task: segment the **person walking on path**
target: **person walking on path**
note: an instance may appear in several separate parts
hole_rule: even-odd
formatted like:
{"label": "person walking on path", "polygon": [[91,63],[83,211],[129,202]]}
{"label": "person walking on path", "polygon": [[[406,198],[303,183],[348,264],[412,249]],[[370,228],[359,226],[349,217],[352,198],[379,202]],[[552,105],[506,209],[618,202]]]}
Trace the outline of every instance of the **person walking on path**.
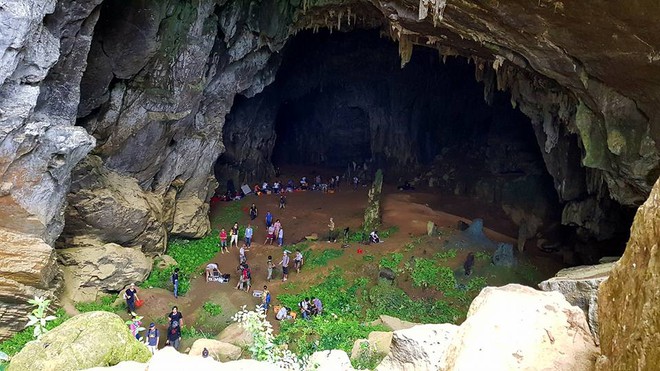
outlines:
{"label": "person walking on path", "polygon": [[171,313],[168,314],[168,318],[169,326],[168,324],[167,344],[173,346],[178,352],[181,338],[181,328],[183,325],[183,316],[178,310],[178,306],[173,306]]}
{"label": "person walking on path", "polygon": [[155,323],[151,322],[150,325],[149,329],[148,329],[146,334],[147,342],[147,347],[153,356],[158,349],[159,337],[159,330],[156,328]]}
{"label": "person walking on path", "polygon": [[250,208],[249,211],[250,219],[253,220],[258,216],[258,210],[255,204],[253,203]]}
{"label": "person walking on path", "polygon": [[245,243],[248,248],[250,248],[253,235],[253,229],[250,223],[248,225],[245,230]]}
{"label": "person walking on path", "polygon": [[236,221],[230,231],[230,246],[233,246],[235,243],[236,248],[238,248],[238,247],[239,227],[237,222]]}
{"label": "person walking on path", "polygon": [[220,243],[221,253],[228,252],[227,243],[227,233],[224,228],[222,228],[219,234]]}
{"label": "person walking on path", "polygon": [[262,307],[264,310],[264,314],[267,314],[271,300],[271,295],[266,285],[263,286],[262,301]]}
{"label": "person walking on path", "polygon": [[173,273],[171,277],[171,280],[173,284],[173,291],[175,298],[178,298],[178,294],[179,276],[179,268],[175,268]]}
{"label": "person walking on path", "polygon": [[288,277],[288,268],[290,260],[289,255],[288,257],[289,251],[285,250],[283,254],[283,257],[280,263],[278,264],[282,266],[282,276],[283,276],[282,280],[283,282],[287,281]]}
{"label": "person walking on path", "polygon": [[269,227],[271,226],[273,221],[273,217],[270,211],[268,211],[265,217],[266,226]]}
{"label": "person walking on path", "polygon": [[127,308],[129,313],[134,313],[135,311],[135,303],[138,299],[139,300],[135,284],[131,283],[129,287],[124,293],[123,297],[126,301]]}

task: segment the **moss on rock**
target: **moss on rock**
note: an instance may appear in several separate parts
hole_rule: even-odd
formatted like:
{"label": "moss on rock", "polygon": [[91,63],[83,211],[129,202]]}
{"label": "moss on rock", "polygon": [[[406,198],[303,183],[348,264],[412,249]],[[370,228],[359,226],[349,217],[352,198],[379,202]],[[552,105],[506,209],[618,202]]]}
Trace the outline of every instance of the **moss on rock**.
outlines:
{"label": "moss on rock", "polygon": [[43,336],[38,340],[30,342],[16,355],[12,359],[7,371],[37,370],[48,371],[56,371],[77,370],[101,366],[111,366],[123,361],[147,362],[151,355],[145,345],[139,342],[133,337],[125,323],[118,315],[107,312],[97,311],[81,314],[72,318]]}

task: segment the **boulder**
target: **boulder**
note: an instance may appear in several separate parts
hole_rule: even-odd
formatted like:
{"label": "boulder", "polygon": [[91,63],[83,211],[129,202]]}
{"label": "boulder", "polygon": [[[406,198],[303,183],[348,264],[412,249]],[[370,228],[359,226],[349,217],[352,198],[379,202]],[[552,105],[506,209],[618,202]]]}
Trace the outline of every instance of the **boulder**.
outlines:
{"label": "boulder", "polygon": [[431,221],[428,221],[427,224],[427,235],[429,236],[433,236],[437,234],[437,227],[435,223]]}
{"label": "boulder", "polygon": [[317,233],[313,233],[304,237],[308,241],[316,241],[320,238],[319,237]]}
{"label": "boulder", "polygon": [[660,239],[660,182],[656,182],[648,199],[638,210],[632,226],[630,239],[622,257],[613,267],[608,279],[601,284],[598,295],[599,334],[601,343],[602,356],[597,365],[599,371],[650,370],[657,370],[660,363],[660,297],[660,249],[657,244]]}
{"label": "boulder", "polygon": [[598,303],[597,298],[599,285],[608,277],[614,263],[609,263],[597,265],[574,267],[560,270],[555,276],[539,284],[539,288],[544,291],[556,291],[562,293],[569,303],[582,309],[588,321],[589,326],[597,342],[599,341],[598,336],[598,315],[597,315]]}
{"label": "boulder", "polygon": [[167,267],[172,266],[178,265],[178,263],[175,259],[168,255],[162,255],[156,259],[154,263],[156,264],[156,267],[162,270],[166,269]]}
{"label": "boulder", "polygon": [[56,261],[55,250],[39,238],[11,232],[0,228],[0,315],[2,319],[0,323],[0,340],[10,337],[12,333],[22,330],[26,322],[27,314],[32,311],[32,306],[26,302],[36,296],[53,297],[62,282],[57,279],[59,270]]}
{"label": "boulder", "polygon": [[238,323],[232,323],[219,333],[216,339],[222,342],[228,343],[240,347],[246,347],[251,345],[254,341],[252,335],[247,331]]}
{"label": "boulder", "polygon": [[387,354],[389,352],[393,337],[393,332],[377,331],[372,331],[368,336],[368,341],[374,348],[377,353]]}
{"label": "boulder", "polygon": [[209,203],[194,196],[176,200],[171,230],[171,234],[187,238],[202,238],[211,230],[210,221],[208,216],[209,210]]}
{"label": "boulder", "polygon": [[411,371],[416,370],[445,370],[444,353],[457,332],[458,326],[450,324],[428,324],[426,325],[418,325],[408,329],[394,331],[390,351],[376,369],[378,371],[401,370]]}
{"label": "boulder", "polygon": [[378,325],[382,325],[388,328],[393,331],[411,328],[419,324],[398,319],[398,318],[386,315],[380,315],[377,320],[371,322],[371,324],[375,326]]}
{"label": "boulder", "polygon": [[351,352],[350,360],[355,360],[365,355],[370,355],[373,351],[371,345],[367,339],[357,339],[354,343]]}
{"label": "boulder", "polygon": [[107,312],[90,312],[75,316],[44,335],[39,340],[31,341],[17,354],[12,358],[8,371],[34,370],[47,371],[55,371],[78,370],[92,367],[114,365],[122,361],[146,362],[152,356],[144,344],[139,342],[133,337],[124,321],[118,315]]}
{"label": "boulder", "polygon": [[326,350],[324,351],[317,351],[311,355],[308,361],[308,367],[316,371],[352,371],[354,369],[348,356],[343,350]]}
{"label": "boulder", "polygon": [[193,344],[188,354],[194,356],[201,356],[204,348],[206,348],[209,352],[209,356],[218,361],[224,362],[238,360],[241,356],[243,350],[239,347],[231,344],[212,339],[198,339]]}
{"label": "boulder", "polygon": [[[592,370],[598,351],[588,327],[584,314],[580,308],[570,305],[560,293],[538,291],[522,285],[510,284],[505,286],[496,288],[490,287],[484,288],[471,304],[466,321],[460,326],[446,351],[446,370],[503,370]],[[396,331],[392,342],[395,347],[397,337]]]}
{"label": "boulder", "polygon": [[497,248],[493,254],[492,259],[492,263],[496,266],[512,267],[516,262],[514,255],[513,249],[513,245],[506,243],[499,243]]}
{"label": "boulder", "polygon": [[381,268],[379,272],[379,278],[381,278],[386,280],[390,282],[392,282],[395,280],[396,274],[392,269],[388,268]]}
{"label": "boulder", "polygon": [[166,370],[175,370],[182,371],[187,370],[220,371],[242,371],[265,370],[281,370],[277,366],[267,362],[262,362],[254,360],[241,360],[222,363],[216,361],[210,357],[206,358],[180,353],[171,347],[164,347],[156,352],[149,361],[148,363],[122,362],[112,367],[100,367],[90,368],[84,371],[143,371]]}
{"label": "boulder", "polygon": [[[143,281],[148,275],[152,268],[152,260],[144,255],[139,248],[126,248],[113,243],[96,247],[86,247],[63,249],[58,250],[59,259],[66,281],[66,295],[74,301],[87,301],[90,289],[95,291],[102,290],[120,291],[131,283]],[[96,299],[92,296],[91,300]],[[87,295],[81,298],[83,294]]]}

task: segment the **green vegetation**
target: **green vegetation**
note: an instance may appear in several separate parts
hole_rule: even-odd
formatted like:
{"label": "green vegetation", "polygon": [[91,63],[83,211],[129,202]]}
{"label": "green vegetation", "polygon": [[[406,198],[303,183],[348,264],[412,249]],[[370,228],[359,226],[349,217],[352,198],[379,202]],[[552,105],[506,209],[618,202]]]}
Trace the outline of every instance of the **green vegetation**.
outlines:
{"label": "green vegetation", "polygon": [[170,266],[164,269],[154,268],[146,281],[142,283],[141,287],[157,287],[161,288],[172,289],[171,275],[176,267],[180,268],[179,277],[179,287],[178,291],[179,295],[185,295],[190,288],[190,279],[196,275],[204,273],[202,265],[213,258],[218,251],[217,243],[217,238],[213,235],[197,240],[173,240],[168,244],[167,253],[177,261],[178,266]]}
{"label": "green vegetation", "polygon": [[441,260],[446,260],[456,258],[457,254],[457,249],[450,249],[443,251],[439,252],[434,255],[435,258]]}
{"label": "green vegetation", "polygon": [[387,354],[378,353],[374,352],[369,349],[369,344],[365,342],[361,344],[360,352],[358,354],[357,358],[351,361],[353,368],[360,370],[372,370],[376,368],[386,355]]}
{"label": "green vegetation", "polygon": [[386,256],[382,257],[379,264],[380,268],[388,268],[395,272],[399,272],[402,271],[398,268],[403,258],[403,254],[399,253],[393,253]]}
{"label": "green vegetation", "polygon": [[211,316],[217,316],[221,314],[223,310],[222,311],[222,307],[218,304],[211,302],[212,301],[208,301],[203,304],[203,308],[205,312]]}
{"label": "green vegetation", "polygon": [[[228,231],[233,225],[233,224],[241,220],[241,219],[244,214],[243,208],[244,202],[240,201],[234,201],[234,202],[223,203],[222,211],[213,221],[214,224],[211,226],[215,229],[213,234],[216,235],[220,228],[224,228]],[[264,212],[259,212],[265,216],[265,210]],[[244,233],[240,233],[240,236],[244,236]],[[243,232],[245,227],[243,226]]]}
{"label": "green vegetation", "polygon": [[75,304],[75,308],[82,313],[96,311],[100,311],[115,312],[122,307],[113,305],[117,301],[118,293],[113,295],[105,296],[94,302],[80,302]]}
{"label": "green vegetation", "polygon": [[478,292],[482,289],[487,286],[487,281],[485,277],[477,276],[472,278],[471,278],[467,285],[467,290],[469,291]]}
{"label": "green vegetation", "polygon": [[[11,336],[10,338],[0,343],[0,352],[3,352],[10,356],[17,354],[25,345],[28,342],[34,340],[34,330],[31,328],[27,328]],[[68,319],[70,317],[61,308],[56,311],[55,315],[57,319],[47,322],[46,327],[47,330],[51,330],[58,326]]]}
{"label": "green vegetation", "polygon": [[410,251],[412,250],[422,242],[422,241],[421,237],[416,237],[410,242],[403,246],[405,251]]}
{"label": "green vegetation", "polygon": [[191,326],[182,326],[181,329],[181,337],[184,339],[210,338],[211,338],[210,334],[208,334],[200,330],[197,330],[195,327]]}
{"label": "green vegetation", "polygon": [[310,267],[318,267],[327,266],[329,261],[336,258],[340,257],[344,254],[344,250],[336,249],[326,249],[319,253],[311,251],[307,253],[307,257],[305,259],[305,265],[308,265]]}
{"label": "green vegetation", "polygon": [[375,260],[375,257],[372,255],[364,255],[362,259],[366,262],[371,262]]}
{"label": "green vegetation", "polygon": [[411,273],[411,277],[413,281],[413,286],[426,288],[431,287],[444,292],[455,290],[457,286],[456,279],[452,270],[448,267],[440,266],[433,260],[422,258],[416,258],[414,264],[414,268]]}
{"label": "green vegetation", "polygon": [[487,252],[482,251],[478,251],[474,253],[476,261],[477,260],[490,261],[492,258],[491,254]]}
{"label": "green vegetation", "polygon": [[379,231],[379,236],[384,239],[391,237],[393,235],[399,231],[399,227],[397,226],[391,226],[380,232]]}

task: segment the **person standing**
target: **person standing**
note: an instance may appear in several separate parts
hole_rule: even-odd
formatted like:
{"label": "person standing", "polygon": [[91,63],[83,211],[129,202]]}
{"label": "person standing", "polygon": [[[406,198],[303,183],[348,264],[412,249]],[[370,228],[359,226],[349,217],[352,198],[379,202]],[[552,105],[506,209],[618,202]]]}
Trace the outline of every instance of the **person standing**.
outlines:
{"label": "person standing", "polygon": [[236,221],[230,231],[230,246],[233,246],[235,243],[236,248],[238,248],[238,247],[239,227],[237,222]]}
{"label": "person standing", "polygon": [[273,221],[273,217],[270,211],[268,211],[265,217],[266,226],[269,227],[271,226]]}
{"label": "person standing", "polygon": [[178,307],[174,306],[171,311],[168,315],[169,327],[168,325],[167,343],[173,347],[178,351],[179,349],[181,337],[181,328],[183,325],[183,315],[178,311]]}
{"label": "person standing", "polygon": [[267,280],[269,283],[272,278],[274,265],[272,261],[272,256],[269,255],[268,257],[267,266]]}
{"label": "person standing", "polygon": [[289,255],[288,257],[289,251],[285,250],[283,254],[283,257],[280,263],[278,264],[282,266],[282,277],[283,275],[282,282],[287,281],[288,277],[288,267],[290,260]]}
{"label": "person standing", "polygon": [[175,268],[173,273],[171,277],[171,280],[173,284],[173,291],[175,298],[178,298],[178,294],[179,276],[179,268]]}
{"label": "person standing", "polygon": [[279,219],[276,219],[275,223],[273,224],[274,230],[274,237],[277,237],[279,233],[279,231],[281,227],[281,223]]}
{"label": "person standing", "polygon": [[148,330],[146,335],[147,341],[147,346],[151,353],[154,354],[158,348],[159,338],[159,330],[156,328],[155,323],[151,322]]}
{"label": "person standing", "polygon": [[227,233],[224,228],[222,228],[219,234],[221,251],[224,254],[225,251],[228,252],[227,243]]}
{"label": "person standing", "polygon": [[258,216],[258,210],[255,204],[253,203],[250,208],[249,211],[250,219],[253,220]]}
{"label": "person standing", "polygon": [[357,176],[354,176],[353,179],[353,189],[356,190],[358,189],[359,179]]}
{"label": "person standing", "polygon": [[275,227],[272,225],[268,227],[267,231],[267,235],[264,245],[268,244],[270,242],[271,246],[272,245],[275,237]]}
{"label": "person standing", "polygon": [[264,284],[263,288],[262,299],[262,308],[264,309],[264,313],[267,314],[271,300],[271,295],[267,288]]}
{"label": "person standing", "polygon": [[297,272],[298,274],[303,264],[303,256],[300,250],[297,250],[296,253],[294,260],[294,266]]}
{"label": "person standing", "polygon": [[280,197],[279,202],[279,208],[281,209],[285,209],[286,205],[286,197],[283,193]]}
{"label": "person standing", "polygon": [[283,232],[283,228],[280,228],[278,234],[278,244],[280,247],[283,246],[283,238],[284,234]]}
{"label": "person standing", "polygon": [[335,224],[332,217],[330,220],[328,226],[329,230],[328,237],[328,242],[332,242],[335,240],[334,237]]}
{"label": "person standing", "polygon": [[135,284],[131,283],[128,289],[125,291],[123,296],[126,301],[127,308],[129,313],[134,313],[135,311],[135,303],[138,299],[139,300]]}
{"label": "person standing", "polygon": [[250,248],[253,234],[253,229],[249,223],[245,230],[245,243],[248,248]]}
{"label": "person standing", "polygon": [[244,244],[239,250],[239,264],[246,263],[246,253],[245,255],[246,249]]}

